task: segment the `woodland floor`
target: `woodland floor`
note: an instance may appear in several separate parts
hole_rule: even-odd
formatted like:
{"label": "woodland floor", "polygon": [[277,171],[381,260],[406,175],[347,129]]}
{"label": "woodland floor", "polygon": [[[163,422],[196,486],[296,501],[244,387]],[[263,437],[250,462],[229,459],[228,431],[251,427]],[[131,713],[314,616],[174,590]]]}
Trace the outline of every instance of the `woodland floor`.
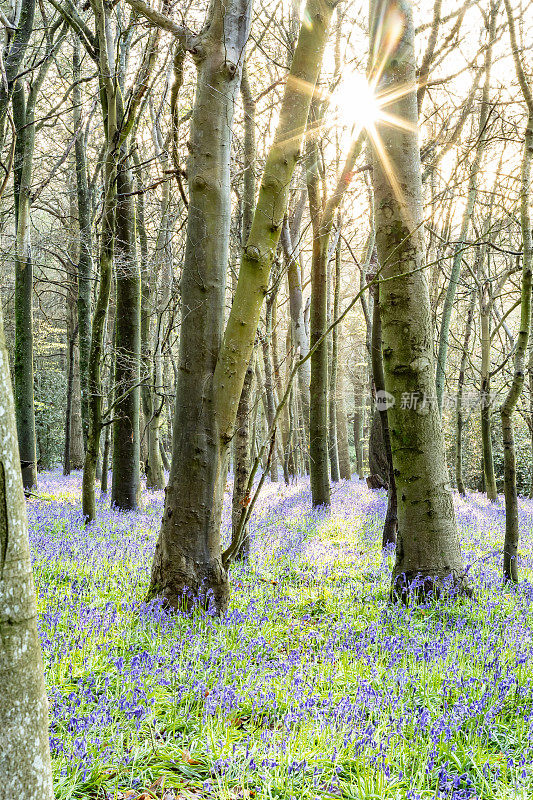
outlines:
{"label": "woodland floor", "polygon": [[163,493],[143,493],[143,512],[126,514],[110,510],[106,497],[99,508],[99,521],[86,530],[81,524],[80,474],[41,473],[38,496],[28,507],[51,716],[51,738],[57,798],[152,798],[301,799],[337,797],[419,800],[433,798],[532,798],[533,790],[533,502],[521,502],[521,585],[504,588],[500,577],[504,514],[502,505],[492,505],[477,493],[456,502],[465,558],[476,594],[475,601],[448,600],[421,608],[398,607],[387,603],[391,558],[382,559],[379,542],[386,499],[357,481],[335,485],[330,515],[310,511],[309,483],[266,485],[252,522],[253,553],[250,565],[232,568],[232,601],[225,619],[218,621],[203,613],[169,616],[156,605],[144,603],[151,557],[162,511]]}

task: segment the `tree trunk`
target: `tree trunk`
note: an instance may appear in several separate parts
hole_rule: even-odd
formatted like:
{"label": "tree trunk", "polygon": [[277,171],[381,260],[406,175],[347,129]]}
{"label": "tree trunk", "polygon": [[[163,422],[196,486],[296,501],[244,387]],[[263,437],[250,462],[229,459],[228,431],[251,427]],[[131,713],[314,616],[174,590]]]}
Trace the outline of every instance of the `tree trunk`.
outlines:
{"label": "tree trunk", "polygon": [[[356,364],[356,373],[354,376],[354,413],[353,420],[354,442],[356,465],[356,472],[361,480],[364,476],[364,461],[363,457],[364,449],[364,435],[365,413],[364,390],[366,383],[358,373],[357,368],[358,364]],[[361,370],[365,367],[361,361]]]}
{"label": "tree trunk", "polygon": [[344,369],[339,365],[336,390],[337,394],[337,424],[338,444],[339,464],[340,478],[343,480],[350,480],[352,474],[348,435],[348,422],[346,409],[345,394],[346,389]]}
{"label": "tree trunk", "polygon": [[516,480],[516,462],[512,416],[522,390],[525,377],[525,365],[531,322],[531,306],[533,251],[532,220],[530,210],[531,180],[533,152],[533,91],[524,70],[515,31],[513,11],[509,0],[504,0],[508,19],[511,47],[517,75],[528,112],[528,117],[525,131],[521,173],[520,200],[520,219],[522,239],[522,269],[520,319],[520,327],[515,350],[513,380],[500,411],[501,417],[504,454],[504,490],[506,515],[503,566],[503,579],[518,582],[518,548],[519,540],[518,507]]}
{"label": "tree trunk", "polygon": [[[246,490],[251,464],[251,425],[253,378],[254,374],[253,364],[251,362],[246,373],[236,418],[234,441],[234,480],[232,500],[232,539],[237,536],[242,510],[248,505],[250,498],[246,496]],[[241,544],[237,549],[235,557],[238,559],[247,560],[249,555],[250,547],[248,526],[246,525],[241,537]]]}
{"label": "tree trunk", "polygon": [[[296,354],[299,358],[304,358],[309,351],[309,341],[304,318],[304,309],[301,274],[301,264],[298,259],[299,249],[294,246],[288,220],[285,217],[281,235],[281,240],[287,272],[289,291],[289,303],[292,329]],[[310,404],[310,359],[302,365],[298,373],[298,382],[302,408],[302,414],[304,426],[305,439],[308,440]],[[300,236],[299,228],[295,235]]]}
{"label": "tree trunk", "polygon": [[482,298],[481,305],[481,418],[482,450],[486,494],[489,500],[494,501],[498,498],[494,468],[491,429],[490,386],[490,347],[491,343],[490,330],[490,305]]}
{"label": "tree trunk", "polygon": [[[336,326],[328,338],[328,359],[329,363],[328,388],[328,443],[332,482],[338,482],[340,478],[338,443],[337,426],[337,385],[338,363],[338,326]],[[331,288],[332,284],[331,259],[328,258],[328,326],[338,316],[340,308],[340,285],[341,263],[340,236],[340,218],[338,219],[337,242],[335,248],[335,273],[333,285],[333,308],[331,304]]]}
{"label": "tree trunk", "polygon": [[84,461],[84,448],[82,418],[81,401],[81,391],[79,365],[79,353],[78,340],[74,342],[73,364],[73,375],[72,396],[70,426],[70,465],[71,469],[82,469]]}
{"label": "tree trunk", "polygon": [[[5,120],[18,77],[22,67],[28,45],[33,29],[35,6],[35,0],[22,0],[21,4],[13,3],[10,7],[10,21],[14,24],[15,30],[11,32],[7,41],[3,48],[2,58],[3,62],[3,79],[0,83],[0,129],[3,133]],[[3,135],[0,139],[0,149],[3,145]]]}
{"label": "tree trunk", "polygon": [[[77,276],[67,275],[67,283],[68,287],[66,301],[67,335],[67,390],[65,424],[65,442],[63,464],[64,475],[68,475],[72,469],[78,469],[83,466],[84,454],[84,447],[81,414],[81,396],[79,366],[79,352],[78,343],[79,325],[77,320],[76,305],[78,292],[77,281]],[[76,263],[78,250],[77,241],[78,228],[75,222],[77,210],[74,197],[71,193],[70,212],[72,221],[70,232],[71,239],[69,245],[71,263]]]}
{"label": "tree trunk", "polygon": [[221,505],[227,474],[228,456],[244,380],[252,352],[260,314],[286,208],[293,170],[297,161],[310,104],[309,86],[314,86],[322,57],[332,8],[321,0],[309,0],[305,14],[312,24],[302,26],[282,104],[279,122],[266,163],[249,239],[243,254],[236,291],[223,339],[220,343],[224,311],[224,280],[227,268],[230,215],[229,172],[230,125],[239,77],[239,63],[248,33],[250,6],[236,0],[221,12],[217,4],[213,4],[213,19],[202,35],[202,50],[197,93],[193,112],[188,177],[190,193],[187,241],[182,277],[182,316],[172,466],[166,498],[166,505],[152,573],[152,592],[163,596],[171,606],[180,607],[193,599],[210,598],[219,613],[227,604],[229,589],[220,540]]}
{"label": "tree trunk", "polygon": [[71,422],[74,372],[74,359],[75,339],[77,335],[77,328],[70,332],[68,338],[68,363],[67,386],[66,404],[65,425],[65,436],[63,466],[63,473],[65,476],[70,474],[71,468],[70,454],[71,452]]}
{"label": "tree trunk", "polygon": [[[266,404],[266,417],[268,427],[272,425],[277,405],[277,398],[275,392],[273,372],[273,366],[271,353],[272,347],[272,327],[273,305],[276,301],[276,296],[274,292],[267,296],[265,314],[265,333],[261,340],[264,369],[264,384]],[[278,478],[278,470],[275,444],[270,461],[270,477],[273,482],[277,482]]]}
{"label": "tree trunk", "polygon": [[186,245],[181,282],[182,315],[174,419],[173,453],[162,525],[152,568],[151,594],[161,595],[170,606],[177,608],[199,600],[222,611],[227,604],[229,589],[226,571],[222,566],[220,542],[220,522],[227,467],[227,452],[221,452],[213,390],[213,377],[217,356],[222,343],[231,210],[230,176],[231,124],[241,76],[241,58],[249,31],[251,3],[235,0],[222,8],[215,2],[197,62],[197,88],[191,123],[188,168],[189,202]]}
{"label": "tree trunk", "polygon": [[77,307],[79,336],[79,377],[81,389],[81,408],[83,439],[86,444],[89,422],[88,401],[88,367],[91,342],[91,298],[93,275],[91,204],[87,175],[86,136],[82,128],[81,86],[76,82],[81,78],[80,44],[76,34],[73,43],[73,119],[74,129],[77,134],[75,145],[76,188],[78,212],[79,232],[78,281]]}
{"label": "tree trunk", "polygon": [[[381,38],[384,31],[398,29],[398,13],[403,23],[398,39],[384,57],[379,89],[403,95],[389,104],[388,110],[405,121],[406,127],[398,130],[380,121],[376,126],[387,161],[383,165],[377,148],[373,147],[373,174],[377,255],[380,266],[380,298],[385,386],[395,404],[387,409],[398,503],[398,530],[396,560],[392,578],[392,592],[403,596],[416,584],[421,594],[437,590],[442,581],[463,585],[464,571],[445,459],[445,451],[439,410],[435,402],[435,380],[429,295],[425,270],[420,153],[416,133],[408,129],[407,125],[417,128],[416,71],[412,9],[410,0],[387,1],[380,4],[380,14],[373,14],[371,52],[376,54],[376,65],[380,64],[387,45]],[[421,397],[420,403],[401,402],[404,397]]]}
{"label": "tree trunk", "polygon": [[449,333],[453,308],[453,304],[459,279],[466,239],[473,215],[477,194],[478,179],[487,140],[487,131],[490,107],[490,82],[492,59],[492,48],[496,33],[497,11],[497,0],[491,0],[490,9],[490,21],[488,35],[488,43],[485,53],[485,78],[482,101],[480,108],[478,134],[474,158],[470,169],[467,199],[465,210],[463,216],[459,238],[455,245],[451,273],[445,297],[441,321],[436,370],[436,393],[439,411],[442,407],[445,380]]}
{"label": "tree trunk", "polygon": [[384,401],[385,397],[385,381],[382,348],[382,330],[380,310],[380,288],[379,283],[374,290],[373,316],[371,345],[372,351],[372,374],[376,397],[376,405],[379,416],[387,469],[388,497],[387,510],[382,535],[382,547],[384,548],[396,542],[396,538],[398,526],[397,495],[388,420],[387,407]]}
{"label": "tree trunk", "polygon": [[472,297],[468,308],[459,374],[458,378],[457,399],[456,434],[456,476],[457,490],[462,496],[466,495],[462,469],[462,456],[463,434],[464,421],[462,405],[463,391],[465,380],[468,355],[468,348],[472,332],[475,306],[475,293],[472,293]]}
{"label": "tree trunk", "polygon": [[30,206],[35,131],[32,111],[27,113],[24,83],[20,81],[13,94],[13,113],[17,136],[14,165],[16,238],[15,253],[15,344],[14,367],[15,401],[18,440],[23,484],[28,491],[37,486],[37,465],[34,400],[33,347],[33,271],[30,235],[31,225]]}
{"label": "tree trunk", "polygon": [[99,263],[99,288],[94,310],[91,328],[91,342],[88,369],[88,408],[89,422],[82,485],[82,505],[84,518],[90,522],[96,518],[95,486],[97,465],[102,427],[102,396],[101,363],[104,340],[104,332],[110,294],[113,263],[114,237],[114,219],[116,184],[116,164],[114,144],[107,144],[104,181],[104,208],[102,218]]}
{"label": "tree trunk", "polygon": [[48,709],[40,644],[37,623],[37,612],[28,538],[26,511],[21,478],[8,355],[0,316],[0,432],[0,685],[2,689],[2,701],[0,705],[0,784],[5,798],[17,797],[22,791],[27,800],[54,800],[49,748]]}
{"label": "tree trunk", "polygon": [[105,438],[101,465],[101,494],[106,495],[108,491],[109,459],[109,456],[111,444],[111,425],[106,425],[104,433]]}
{"label": "tree trunk", "polygon": [[116,233],[116,291],[114,404],[113,429],[113,462],[111,504],[123,510],[134,510],[138,508],[140,487],[140,432],[139,427],[140,385],[140,272],[136,249],[135,209],[133,201],[131,174],[124,151],[117,174]]}

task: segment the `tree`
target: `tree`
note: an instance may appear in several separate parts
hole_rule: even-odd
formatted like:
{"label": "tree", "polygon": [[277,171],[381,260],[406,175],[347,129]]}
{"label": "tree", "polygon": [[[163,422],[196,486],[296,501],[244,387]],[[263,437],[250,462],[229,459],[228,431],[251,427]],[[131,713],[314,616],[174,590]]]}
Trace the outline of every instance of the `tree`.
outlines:
{"label": "tree", "polygon": [[31,223],[32,183],[36,137],[36,107],[39,94],[49,69],[66,35],[66,28],[59,19],[48,30],[47,50],[41,60],[40,66],[27,91],[24,78],[17,79],[12,94],[13,115],[16,131],[14,180],[16,236],[15,257],[15,346],[14,373],[16,418],[22,475],[25,489],[29,490],[37,484],[37,468],[34,395],[33,330],[33,267],[31,247]]}
{"label": "tree", "polygon": [[498,2],[491,0],[490,11],[490,20],[488,28],[488,41],[485,53],[485,79],[479,117],[478,134],[474,158],[469,173],[467,200],[458,241],[455,245],[451,273],[447,289],[443,308],[439,338],[436,373],[436,381],[437,401],[441,411],[442,406],[446,369],[449,333],[454,300],[460,273],[465,243],[471,221],[478,190],[478,182],[483,156],[486,146],[490,109],[489,103],[493,45],[496,33]]}
{"label": "tree", "polygon": [[29,548],[27,522],[19,458],[8,356],[3,331],[3,322],[0,317],[0,612],[0,684],[2,688],[2,701],[0,705],[0,784],[5,797],[13,797],[22,791],[29,800],[53,800],[53,793],[48,734],[48,709],[41,652],[37,624],[37,612]]}
{"label": "tree", "polygon": [[[242,0],[223,5],[212,3],[208,24],[189,47],[197,57],[198,83],[192,118],[188,175],[190,197],[186,249],[182,277],[182,318],[174,426],[173,455],[162,526],[154,558],[151,593],[162,596],[173,608],[202,597],[220,611],[227,606],[229,586],[220,546],[221,507],[236,416],[272,264],[287,207],[291,178],[298,159],[313,90],[326,41],[332,6],[321,0],[310,0],[305,12],[310,24],[302,25],[283,99],[278,126],[266,162],[250,234],[244,250],[234,299],[226,328],[223,333],[224,293],[230,218],[229,181],[229,151],[234,98],[239,87],[242,55],[248,34],[250,6]],[[139,12],[183,38],[185,32],[138,0],[128,0]],[[213,85],[222,89],[213,95]]]}
{"label": "tree", "polygon": [[517,562],[519,537],[518,508],[516,478],[516,460],[512,417],[525,380],[526,360],[531,321],[531,307],[533,252],[532,220],[530,211],[531,181],[533,154],[533,89],[527,77],[522,61],[516,35],[513,11],[509,0],[504,0],[507,14],[511,47],[517,76],[525,103],[528,115],[525,129],[521,170],[520,195],[520,223],[522,239],[522,272],[520,306],[520,326],[515,350],[513,375],[510,387],[500,410],[504,451],[504,490],[506,517],[503,568],[504,579],[516,582],[518,578],[518,566]]}
{"label": "tree", "polygon": [[[417,134],[416,70],[412,9],[410,1],[374,0],[371,9],[371,52],[375,55],[370,70],[370,79],[379,79],[377,93],[386,92],[390,100],[387,110],[402,121],[397,129],[378,119],[372,139],[376,242],[380,271],[380,299],[385,387],[395,401],[387,410],[398,503],[398,530],[396,560],[392,580],[393,593],[403,595],[419,583],[421,593],[433,591],[444,581],[459,587],[463,586],[463,565],[447,472],[440,414],[436,403],[430,303],[425,267],[423,232],[421,166]],[[383,72],[374,74],[377,67]]]}

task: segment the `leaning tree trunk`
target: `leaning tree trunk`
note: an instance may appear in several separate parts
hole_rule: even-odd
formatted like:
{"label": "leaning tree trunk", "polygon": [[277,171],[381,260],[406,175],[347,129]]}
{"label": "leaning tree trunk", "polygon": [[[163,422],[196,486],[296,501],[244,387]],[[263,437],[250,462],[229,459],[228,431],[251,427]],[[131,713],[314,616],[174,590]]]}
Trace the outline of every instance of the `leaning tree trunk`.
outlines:
{"label": "leaning tree trunk", "polygon": [[2,692],[0,707],[0,784],[5,798],[22,795],[29,800],[53,800],[53,793],[48,734],[48,707],[37,622],[37,612],[28,539],[28,530],[19,459],[8,355],[0,316],[0,462],[0,684]]}
{"label": "leaning tree trunk", "polygon": [[530,208],[532,162],[533,158],[533,91],[524,70],[517,42],[512,8],[509,0],[504,0],[507,13],[512,51],[517,75],[528,112],[524,141],[521,175],[520,200],[520,216],[522,240],[522,269],[520,319],[520,327],[517,339],[514,362],[514,373],[510,388],[500,410],[504,452],[504,491],[506,516],[503,567],[504,579],[516,582],[518,578],[518,550],[519,538],[518,505],[516,478],[516,460],[512,416],[523,387],[525,376],[525,365],[531,322],[531,305],[533,254],[532,222]]}
{"label": "leaning tree trunk", "polygon": [[[246,491],[251,465],[251,424],[253,385],[254,370],[252,360],[247,370],[238,408],[235,427],[234,446],[234,479],[232,501],[232,539],[239,534],[239,526],[243,509],[249,504],[251,498],[246,496]],[[244,560],[248,559],[250,550],[249,531],[247,524],[241,534],[241,541],[236,551],[235,558]]]}
{"label": "leaning tree trunk", "polygon": [[[445,451],[439,410],[435,402],[435,379],[429,294],[425,270],[420,153],[417,134],[416,67],[412,10],[410,0],[384,0],[373,15],[371,52],[376,54],[376,63],[383,66],[379,89],[401,95],[390,104],[390,111],[405,121],[407,127],[397,130],[380,121],[376,127],[387,161],[382,163],[379,148],[373,148],[376,244],[380,266],[380,296],[385,386],[395,401],[388,411],[388,418],[398,503],[398,530],[396,560],[392,578],[393,593],[405,595],[415,582],[420,582],[420,592],[435,590],[442,580],[462,585],[464,570],[445,459]],[[398,29],[397,14],[402,16],[403,25],[397,41],[386,51],[387,44],[379,38],[395,19],[391,29]],[[402,402],[403,397],[421,399],[416,403]]]}
{"label": "leaning tree trunk", "polygon": [[221,507],[237,410],[257,330],[257,326],[286,209],[292,173],[297,162],[310,104],[309,86],[314,88],[326,40],[332,7],[321,0],[309,0],[305,14],[311,24],[302,26],[282,104],[278,126],[267,159],[248,243],[244,250],[235,295],[222,342],[221,337],[224,312],[224,295],[231,210],[229,186],[230,135],[235,95],[239,85],[240,60],[248,34],[250,4],[237,0],[221,7],[213,3],[213,18],[201,37],[202,57],[198,64],[198,86],[192,119],[188,176],[190,194],[187,241],[182,277],[182,320],[172,462],[162,526],[154,560],[151,591],[163,597],[171,606],[180,607],[194,598],[209,597],[219,612],[227,606],[229,587],[220,538]]}
{"label": "leaning tree trunk", "polygon": [[123,510],[134,510],[138,507],[140,487],[140,435],[139,422],[140,400],[140,316],[141,312],[140,273],[136,247],[135,210],[133,199],[131,175],[125,151],[117,173],[116,233],[116,290],[114,404],[113,439],[113,458],[111,503]]}

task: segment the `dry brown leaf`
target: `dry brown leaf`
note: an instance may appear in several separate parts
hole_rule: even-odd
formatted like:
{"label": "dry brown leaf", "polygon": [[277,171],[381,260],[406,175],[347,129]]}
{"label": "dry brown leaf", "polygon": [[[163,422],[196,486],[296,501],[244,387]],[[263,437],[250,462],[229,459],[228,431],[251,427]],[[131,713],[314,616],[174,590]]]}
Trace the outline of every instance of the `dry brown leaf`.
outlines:
{"label": "dry brown leaf", "polygon": [[198,765],[200,762],[194,759],[191,754],[189,750],[183,750],[182,753],[182,757],[184,761],[190,765]]}

